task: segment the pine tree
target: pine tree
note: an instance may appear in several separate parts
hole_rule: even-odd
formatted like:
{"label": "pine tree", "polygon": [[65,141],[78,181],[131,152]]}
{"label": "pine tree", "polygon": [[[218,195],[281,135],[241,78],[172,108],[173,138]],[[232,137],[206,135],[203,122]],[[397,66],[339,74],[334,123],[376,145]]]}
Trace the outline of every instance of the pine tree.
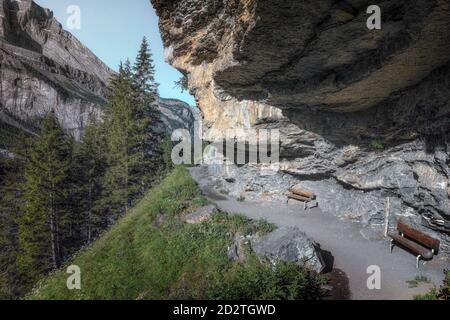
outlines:
{"label": "pine tree", "polygon": [[128,59],[126,59],[126,60],[122,67],[125,75],[128,80],[133,81],[133,72],[130,60]]}
{"label": "pine tree", "polygon": [[18,213],[17,207],[19,204],[16,197],[15,189],[18,177],[14,172],[17,162],[5,159],[0,157],[0,299],[9,299],[14,297],[15,285],[14,286],[15,278],[15,261],[17,237],[15,218]]}
{"label": "pine tree", "polygon": [[17,239],[18,227],[16,220],[20,218],[23,210],[23,198],[24,170],[30,144],[30,138],[25,134],[21,134],[17,140],[17,144],[12,148],[13,158],[4,159],[0,157],[0,255],[0,299],[15,299],[25,293],[25,288],[17,271],[17,264],[16,262],[18,237]]}
{"label": "pine tree", "polygon": [[108,226],[108,217],[98,204],[101,199],[102,193],[102,178],[106,171],[107,162],[106,157],[107,152],[105,134],[103,133],[101,124],[94,115],[92,116],[88,125],[84,132],[83,141],[77,146],[72,167],[72,175],[74,182],[74,194],[73,198],[76,204],[75,209],[79,216],[78,235],[77,240],[88,244]]}
{"label": "pine tree", "polygon": [[128,145],[130,130],[131,115],[134,107],[137,103],[131,83],[127,78],[122,64],[118,73],[111,83],[112,98],[110,99],[108,119],[105,125],[108,126],[107,146],[108,150],[107,156],[108,168],[102,181],[103,189],[103,197],[101,200],[101,206],[103,210],[108,210],[112,214],[114,219],[127,211],[130,204],[131,193],[129,179],[129,150]]}
{"label": "pine tree", "polygon": [[152,150],[154,149],[154,135],[151,129],[152,120],[148,113],[145,105],[128,74],[125,67],[121,65],[119,72],[111,83],[111,90],[113,94],[110,100],[109,111],[107,123],[108,129],[107,141],[108,151],[107,159],[108,167],[103,182],[105,196],[102,200],[103,208],[108,208],[112,213],[115,220],[121,213],[126,213],[129,207],[137,199],[142,196],[151,184],[154,165]]}
{"label": "pine tree", "polygon": [[7,202],[5,198],[6,192],[6,176],[8,170],[6,160],[0,156],[0,299],[8,299],[10,295],[9,274],[9,270],[11,263],[11,254],[14,249],[14,245],[11,245],[12,241],[9,228],[11,224],[10,213]]}
{"label": "pine tree", "polygon": [[142,41],[140,49],[133,69],[134,73],[133,80],[133,84],[136,89],[138,93],[138,99],[144,102],[145,105],[149,107],[154,103],[158,94],[158,87],[160,85],[156,83],[155,78],[155,68],[154,63],[147,39],[144,37]]}
{"label": "pine tree", "polygon": [[[147,115],[148,119],[145,124],[148,128],[141,128],[152,133],[152,135],[148,141],[144,141],[141,147],[145,153],[149,153],[153,159],[151,164],[149,164],[152,168],[146,175],[150,181],[159,174],[163,168],[162,149],[161,150],[162,138],[157,130],[158,126],[161,124],[160,113],[157,106],[158,92],[158,88],[159,84],[155,82],[155,68],[148,42],[146,38],[144,37],[133,68],[133,84],[138,96],[138,101],[142,104],[143,112]],[[145,123],[141,123],[142,127]],[[147,182],[143,184],[148,184],[148,180]]]}
{"label": "pine tree", "polygon": [[[156,103],[158,96],[158,89],[159,85],[155,79],[155,67],[150,48],[146,37],[144,37],[133,68],[133,75],[132,79],[134,88],[137,94],[138,101],[142,104],[146,113],[150,119],[149,123],[150,127],[148,129],[154,133],[154,144],[155,146],[162,141],[160,141],[155,133],[155,129],[160,121],[160,113],[157,107]],[[153,147],[153,151],[155,151],[157,147]]]}
{"label": "pine tree", "polygon": [[19,231],[18,242],[19,240],[18,267],[30,283],[34,282],[39,276],[54,268],[60,267],[64,256],[63,244],[65,240],[64,236],[69,217],[67,205],[68,201],[68,180],[71,155],[71,147],[66,136],[60,127],[53,111],[51,112],[44,121],[39,139],[34,144],[31,149],[29,159],[26,165],[25,174],[24,196],[25,206],[23,216],[18,219]]}
{"label": "pine tree", "polygon": [[189,92],[188,79],[189,78],[185,75],[182,75],[182,76],[179,80],[174,82],[175,86],[174,88],[180,89],[182,93],[186,91]]}

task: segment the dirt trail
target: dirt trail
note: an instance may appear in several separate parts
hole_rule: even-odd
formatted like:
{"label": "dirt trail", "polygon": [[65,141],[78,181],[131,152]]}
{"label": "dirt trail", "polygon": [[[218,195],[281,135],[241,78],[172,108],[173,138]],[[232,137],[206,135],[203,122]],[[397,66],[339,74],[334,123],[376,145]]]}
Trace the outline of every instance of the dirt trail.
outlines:
{"label": "dirt trail", "polygon": [[[340,220],[334,216],[325,214],[318,208],[304,212],[302,204],[293,201],[289,204],[273,202],[239,202],[234,199],[222,195],[215,191],[213,182],[204,168],[198,167],[190,169],[191,175],[198,183],[204,194],[222,210],[233,213],[239,213],[253,219],[264,219],[279,226],[295,226],[299,228],[320,245],[323,250],[331,252],[334,258],[334,268],[343,271],[348,276],[351,299],[402,300],[412,299],[415,295],[427,292],[434,285],[442,284],[445,261],[438,259],[421,266],[419,270],[415,268],[415,257],[399,248],[394,248],[394,254],[389,254],[389,241],[369,241],[360,234],[360,229],[356,223]],[[370,275],[366,272],[369,266],[379,266],[381,270],[381,290],[369,290],[367,286],[367,280]],[[406,281],[414,279],[418,275],[425,275],[431,280],[431,284],[421,284],[416,288],[409,288]]]}

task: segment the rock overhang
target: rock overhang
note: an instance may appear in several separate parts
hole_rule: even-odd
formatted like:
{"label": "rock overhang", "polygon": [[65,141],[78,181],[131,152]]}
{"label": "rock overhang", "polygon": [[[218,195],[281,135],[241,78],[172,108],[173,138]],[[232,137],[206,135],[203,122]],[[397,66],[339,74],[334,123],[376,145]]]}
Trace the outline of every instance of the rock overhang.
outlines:
{"label": "rock overhang", "polygon": [[[164,1],[152,0],[161,18],[161,28],[164,41],[174,47],[175,55],[188,55],[191,64],[210,63],[231,50],[232,54],[217,69],[213,77],[216,84],[229,94],[239,100],[262,100],[270,105],[282,108],[313,108],[338,112],[349,112],[367,109],[377,105],[397,92],[416,85],[434,70],[448,63],[450,47],[449,2],[445,0],[385,1],[342,1],[338,2],[327,0],[313,1],[233,1],[225,3],[221,1]],[[381,7],[383,22],[381,30],[367,30],[367,6],[377,4]]]}
{"label": "rock overhang", "polygon": [[[151,0],[160,18],[161,35],[170,57],[170,63],[188,76],[190,88],[195,95],[205,121],[205,128],[226,129],[247,127],[281,129],[281,156],[285,161],[283,171],[315,185],[319,181],[328,186],[337,184],[349,192],[350,199],[362,192],[370,195],[382,210],[386,197],[394,197],[399,201],[396,217],[406,214],[417,222],[429,219],[428,228],[441,231],[448,248],[448,228],[440,224],[443,219],[448,225],[448,197],[450,146],[450,47],[449,0],[379,1],[285,1],[245,0],[239,1]],[[382,14],[382,30],[369,30],[366,25],[368,5],[380,5]],[[391,183],[399,164],[404,164],[405,180],[409,188]],[[361,198],[357,214],[373,217],[369,203]],[[420,165],[425,160],[436,174],[426,178]],[[367,171],[372,159],[376,159],[373,171],[377,173],[371,178]],[[345,211],[348,199],[334,198]],[[396,163],[385,162],[393,155],[397,155]],[[348,177],[358,171],[357,180]],[[350,147],[358,152],[347,152]],[[439,187],[434,186],[434,181],[439,181]]]}

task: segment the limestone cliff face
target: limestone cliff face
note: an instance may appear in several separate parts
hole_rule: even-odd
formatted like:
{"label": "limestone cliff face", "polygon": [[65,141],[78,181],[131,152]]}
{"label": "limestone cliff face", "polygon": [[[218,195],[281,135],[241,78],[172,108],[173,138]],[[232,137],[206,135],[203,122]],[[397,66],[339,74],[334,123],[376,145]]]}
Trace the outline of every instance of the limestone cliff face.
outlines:
{"label": "limestone cliff face", "polygon": [[[230,1],[222,3],[222,1],[152,1],[161,19],[160,23],[162,35],[165,45],[166,59],[174,66],[183,72],[189,75],[189,87],[196,96],[198,105],[203,113],[206,127],[212,127],[218,129],[226,129],[231,127],[248,128],[255,124],[259,119],[269,117],[279,118],[283,116],[280,111],[257,100],[249,99],[238,101],[216,84],[215,75],[227,65],[233,64],[232,50],[235,39],[233,35],[235,28],[240,28],[242,24],[235,20],[240,18],[251,8],[236,1]],[[239,7],[239,13],[235,11]]]}
{"label": "limestone cliff face", "polygon": [[201,121],[201,116],[200,112],[197,108],[190,105],[182,101],[175,99],[158,98],[156,102],[161,115],[160,120],[161,118],[160,130],[163,135],[171,136],[174,131],[178,129],[185,129],[189,131],[192,135],[195,129],[194,125],[196,121]]}
{"label": "limestone cliff face", "polygon": [[[151,0],[160,18],[160,27],[168,61],[188,76],[190,88],[195,95],[208,127],[220,129],[255,126],[281,129],[283,171],[292,175],[321,195],[323,210],[356,219],[372,231],[383,225],[385,198],[392,198],[393,222],[403,217],[444,239],[444,251],[450,252],[450,139],[450,2],[446,0],[407,0],[383,1],[349,0],[336,2],[331,0],[303,1],[242,0],[238,1],[206,0]],[[381,30],[368,30],[366,25],[368,5],[381,6],[383,22]]]}
{"label": "limestone cliff face", "polygon": [[[91,115],[102,116],[102,108],[107,102],[107,83],[114,72],[109,68],[75,37],[64,29],[54,17],[52,12],[39,6],[30,0],[17,1],[9,0],[0,0],[0,148],[7,148],[14,141],[14,137],[21,129],[34,134],[38,131],[41,119],[47,115],[50,110],[55,110],[59,121],[64,129],[79,138]],[[194,119],[198,118],[197,109],[177,100],[158,98],[157,103],[163,123],[161,127],[162,135],[171,134],[173,130],[184,128],[193,130]]]}
{"label": "limestone cliff face", "polygon": [[64,128],[78,136],[87,122],[90,114],[100,112],[98,106],[106,103],[106,86],[112,71],[78,40],[62,28],[61,24],[54,18],[50,10],[42,8],[30,0],[19,1],[7,0],[0,0],[0,119],[3,125],[27,130],[33,132],[38,128],[40,119],[54,108],[58,118]]}

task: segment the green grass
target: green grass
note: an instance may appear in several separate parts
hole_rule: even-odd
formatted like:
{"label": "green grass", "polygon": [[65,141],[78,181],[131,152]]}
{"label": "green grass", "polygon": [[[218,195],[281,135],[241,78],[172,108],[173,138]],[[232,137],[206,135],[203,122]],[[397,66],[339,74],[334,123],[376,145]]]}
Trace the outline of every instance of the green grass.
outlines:
{"label": "green grass", "polygon": [[[197,186],[183,167],[178,167],[157,186],[148,192],[147,196],[126,216],[120,220],[108,231],[88,248],[79,253],[69,261],[66,265],[78,265],[81,270],[81,290],[69,291],[66,286],[67,275],[65,267],[42,280],[27,298],[40,300],[59,299],[210,299],[220,298],[239,299],[313,299],[320,297],[320,287],[324,281],[322,277],[293,264],[281,263],[275,268],[268,263],[259,261],[252,254],[246,263],[234,262],[228,258],[227,251],[236,231],[241,234],[266,233],[272,230],[274,226],[262,221],[251,221],[242,216],[225,214],[220,212],[214,215],[211,221],[196,225],[185,224],[180,217],[208,202],[201,196]],[[160,215],[165,215],[164,223],[157,228],[156,218]]]}
{"label": "green grass", "polygon": [[407,282],[409,288],[417,288],[419,284],[424,283],[430,283],[430,279],[427,277],[423,275],[418,275],[412,280],[406,281],[406,284]]}
{"label": "green grass", "polygon": [[440,288],[434,288],[429,292],[428,293],[423,295],[419,295],[415,297],[415,300],[450,300],[450,271],[445,270],[447,271],[444,271],[445,277],[444,281]]}
{"label": "green grass", "polygon": [[429,293],[423,295],[419,295],[415,297],[414,296],[414,300],[421,300],[425,301],[434,300],[439,300],[437,288],[433,288]]}

